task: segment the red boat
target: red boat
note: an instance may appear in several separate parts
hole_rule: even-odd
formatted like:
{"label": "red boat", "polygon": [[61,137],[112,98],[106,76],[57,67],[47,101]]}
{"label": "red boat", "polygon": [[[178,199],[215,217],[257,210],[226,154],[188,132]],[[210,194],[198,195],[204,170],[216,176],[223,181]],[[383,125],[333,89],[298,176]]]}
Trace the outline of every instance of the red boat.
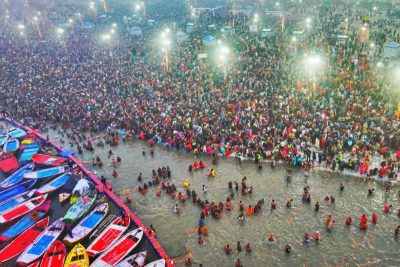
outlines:
{"label": "red boat", "polygon": [[19,161],[12,155],[8,154],[4,154],[0,156],[0,170],[5,173],[10,173],[18,169],[19,167]]}
{"label": "red boat", "polygon": [[66,162],[66,158],[57,157],[43,154],[36,154],[32,156],[32,161],[38,164],[50,166],[58,166]]}
{"label": "red boat", "polygon": [[47,227],[49,223],[49,217],[45,217],[45,218],[37,222],[16,238],[4,248],[0,252],[0,264],[12,259],[21,253],[40,235]]}
{"label": "red boat", "polygon": [[108,225],[86,249],[87,254],[91,257],[93,257],[101,253],[105,250],[111,245],[119,239],[128,228],[130,224],[130,217],[125,217],[128,219],[124,220],[120,217],[117,217]]}
{"label": "red boat", "polygon": [[30,199],[7,210],[1,213],[0,214],[0,223],[6,223],[18,218],[22,216],[43,204],[47,197],[47,194],[43,194],[45,195],[38,196]]}
{"label": "red boat", "polygon": [[42,261],[40,265],[42,267],[46,267],[63,266],[66,255],[66,250],[65,246],[60,240],[56,240],[50,247],[46,252],[43,257]]}
{"label": "red boat", "polygon": [[118,264],[124,258],[139,244],[143,236],[143,228],[138,228],[133,230],[124,236],[112,245],[93,262],[90,266],[93,267],[97,267],[114,266]]}

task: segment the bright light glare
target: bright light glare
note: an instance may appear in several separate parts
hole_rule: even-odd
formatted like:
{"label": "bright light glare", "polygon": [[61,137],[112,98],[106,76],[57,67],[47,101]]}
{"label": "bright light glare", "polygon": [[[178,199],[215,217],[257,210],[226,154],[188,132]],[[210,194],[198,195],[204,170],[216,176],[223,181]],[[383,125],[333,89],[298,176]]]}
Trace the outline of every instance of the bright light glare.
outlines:
{"label": "bright light glare", "polygon": [[384,64],[381,62],[377,62],[377,67],[380,68],[384,67]]}
{"label": "bright light glare", "polygon": [[111,39],[111,35],[109,34],[103,34],[102,37],[103,40],[110,40]]}
{"label": "bright light glare", "polygon": [[56,30],[59,35],[60,33],[60,35],[64,33],[64,29],[60,28],[57,28]]}
{"label": "bright light glare", "polygon": [[18,27],[18,29],[22,29],[21,30],[25,29],[25,26],[23,24],[19,24]]}

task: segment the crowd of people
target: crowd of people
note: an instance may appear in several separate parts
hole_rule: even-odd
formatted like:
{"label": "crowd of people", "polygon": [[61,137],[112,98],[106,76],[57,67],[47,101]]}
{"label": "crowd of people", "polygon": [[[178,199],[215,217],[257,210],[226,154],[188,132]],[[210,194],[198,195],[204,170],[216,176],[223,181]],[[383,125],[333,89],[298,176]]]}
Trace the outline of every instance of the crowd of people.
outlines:
{"label": "crowd of people", "polygon": [[[399,33],[390,26],[395,16],[390,12],[378,14],[370,21],[362,21],[367,9],[346,2],[329,5],[319,3],[314,6],[284,3],[281,8],[288,12],[287,20],[265,15],[261,6],[254,6],[256,11],[248,17],[235,18],[234,33],[223,33],[208,27],[213,24],[218,29],[232,23],[232,16],[205,12],[196,15],[195,27],[185,42],[174,40],[175,32],[192,19],[189,7],[163,10],[164,5],[151,5],[150,14],[160,21],[155,28],[141,25],[144,34],[132,37],[125,17],[129,15],[125,9],[110,7],[108,17],[104,20],[92,15],[93,28],[82,27],[85,18],[71,26],[62,36],[55,36],[53,22],[46,16],[40,17],[40,26],[26,25],[27,31],[22,33],[10,29],[16,28],[17,22],[12,16],[0,26],[0,91],[3,113],[31,126],[44,129],[53,123],[73,132],[68,137],[81,148],[93,150],[93,146],[118,145],[118,130],[124,130],[124,139],[135,136],[146,141],[197,154],[202,152],[211,155],[216,163],[220,155],[252,159],[259,163],[265,159],[272,159],[271,167],[278,160],[284,160],[295,166],[305,167],[306,176],[315,161],[334,171],[348,169],[367,177],[384,176],[395,182],[400,170],[400,111],[397,107],[398,96],[388,90],[394,86],[383,78],[383,73],[376,64],[383,53],[383,43],[392,40],[399,40]],[[224,204],[201,200],[196,192],[187,189],[186,195],[203,209],[200,218],[199,233],[203,233],[202,221],[209,213],[216,218],[231,206],[229,197]],[[163,181],[171,175],[168,165],[153,171],[152,180],[144,183],[138,190],[144,194],[150,186],[158,184],[171,196],[178,192],[176,186]],[[211,58],[213,54],[202,42],[202,36],[212,33],[225,45],[229,47],[230,55],[223,63]],[[248,30],[255,12],[273,29],[275,35],[267,37]],[[154,36],[169,26],[172,42],[167,60]],[[304,14],[309,14],[312,27],[308,28],[301,41],[292,39],[291,32],[304,24]],[[322,68],[311,74],[306,55],[319,55]],[[99,40],[99,33],[109,28],[112,22],[117,24],[116,33],[109,41]],[[265,202],[261,200],[246,209],[247,217],[259,211]],[[65,19],[75,11],[72,4],[67,9],[59,8],[60,16]],[[247,186],[244,178],[241,185],[241,194],[251,194],[253,187]],[[369,32],[369,38],[360,38],[360,29],[364,22]],[[339,43],[335,37],[345,31],[348,36],[346,43]],[[373,157],[384,155],[385,161],[374,166]],[[312,198],[305,188],[303,200],[310,203]],[[185,7],[184,1],[173,1],[174,6]],[[104,141],[94,137],[106,131]],[[372,42],[376,48],[371,54],[367,53]],[[103,165],[100,159],[93,159],[93,165]],[[208,53],[208,59],[199,59],[198,55]],[[120,159],[112,159],[112,165],[119,165]],[[180,191],[178,197],[181,201],[186,198]],[[245,220],[242,211],[237,220]],[[304,240],[310,240],[310,235],[305,233]],[[179,214],[178,203],[173,210]],[[239,190],[239,184],[235,181],[235,190]],[[289,254],[291,248],[289,244],[285,249]],[[334,202],[334,197],[330,196],[327,201]],[[326,224],[333,227],[333,219]],[[291,200],[285,204],[290,209]],[[210,176],[216,175],[212,168]],[[233,192],[233,183],[228,186]],[[203,194],[208,189],[203,185]],[[143,181],[140,174],[137,181]],[[242,265],[238,258],[237,266]],[[272,208],[278,204],[271,203]]]}

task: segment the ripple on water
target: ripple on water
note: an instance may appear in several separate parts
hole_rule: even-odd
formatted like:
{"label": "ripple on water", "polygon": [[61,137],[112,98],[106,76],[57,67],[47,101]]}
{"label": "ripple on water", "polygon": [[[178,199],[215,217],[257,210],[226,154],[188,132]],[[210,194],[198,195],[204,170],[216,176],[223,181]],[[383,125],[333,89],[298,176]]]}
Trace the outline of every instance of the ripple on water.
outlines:
{"label": "ripple on water", "polygon": [[[114,154],[122,157],[122,163],[118,170],[119,174],[117,178],[109,178],[116,193],[124,191],[134,200],[130,206],[147,225],[154,224],[161,243],[172,257],[184,256],[188,249],[192,250],[195,262],[201,262],[206,266],[231,266],[238,256],[245,266],[261,266],[260,262],[269,266],[354,266],[359,264],[365,266],[400,266],[399,251],[400,243],[392,237],[394,228],[399,222],[395,214],[385,215],[382,211],[383,204],[389,201],[389,197],[384,193],[379,183],[365,182],[361,179],[329,172],[313,172],[307,180],[300,171],[295,171],[291,182],[287,183],[285,177],[285,167],[279,167],[272,171],[267,164],[261,172],[250,162],[239,164],[233,159],[222,160],[214,167],[217,171],[217,177],[211,179],[206,177],[206,171],[200,171],[191,175],[186,170],[193,161],[193,156],[185,153],[179,153],[158,147],[155,150],[155,157],[141,155],[142,148],[145,144],[138,140],[112,149]],[[191,184],[190,188],[196,190],[205,199],[224,202],[229,195],[227,187],[228,180],[240,182],[243,176],[247,176],[247,183],[255,188],[252,196],[242,196],[236,193],[232,202],[235,210],[231,212],[224,212],[220,220],[205,219],[210,231],[204,246],[197,246],[197,233],[192,231],[197,227],[200,210],[189,201],[181,206],[181,216],[173,214],[172,209],[177,200],[171,200],[164,192],[160,198],[155,196],[154,188],[150,188],[148,194],[142,195],[137,192],[137,176],[141,171],[147,180],[151,175],[151,170],[167,164],[172,170],[171,181],[183,192],[182,180],[188,178]],[[260,198],[265,198],[265,204],[261,214],[254,215],[242,225],[236,221],[239,200],[243,200],[246,206],[255,204]],[[111,177],[112,168],[108,166],[107,152],[109,148],[97,150],[94,154],[85,153],[82,158],[89,161],[95,156],[100,156],[105,164],[103,169],[93,168],[100,175]],[[223,246],[228,243],[235,248],[238,240],[244,245],[247,241],[252,244],[253,251],[250,255],[235,252],[227,257],[223,251]],[[377,213],[379,218],[378,225],[372,226],[365,232],[358,231],[358,225],[361,214],[366,213],[370,221],[372,212]],[[322,237],[320,244],[312,243],[308,245],[303,244],[302,237],[305,232],[313,233],[317,230],[321,231]],[[300,202],[303,189],[306,184],[310,186],[312,201],[311,205]],[[330,213],[335,219],[335,228],[333,233],[327,233],[324,226],[325,219]],[[323,203],[323,198],[327,195],[335,195],[336,201],[335,205]],[[273,233],[278,240],[270,246],[266,241],[268,232]],[[268,205],[273,197],[278,203],[278,209],[271,212]],[[284,252],[284,246],[288,243],[292,244],[292,253],[288,257]],[[293,198],[293,207],[290,211],[284,207],[288,198]],[[344,222],[349,215],[353,218],[353,226],[345,227]],[[319,201],[322,205],[319,213],[314,212],[314,201]],[[375,186],[376,190],[373,197],[367,197],[367,189]],[[202,184],[210,188],[206,196],[200,193]],[[338,189],[341,178],[345,181],[345,189],[342,193]],[[207,158],[201,157],[209,167],[212,162]],[[399,209],[399,202],[394,202],[395,207]]]}

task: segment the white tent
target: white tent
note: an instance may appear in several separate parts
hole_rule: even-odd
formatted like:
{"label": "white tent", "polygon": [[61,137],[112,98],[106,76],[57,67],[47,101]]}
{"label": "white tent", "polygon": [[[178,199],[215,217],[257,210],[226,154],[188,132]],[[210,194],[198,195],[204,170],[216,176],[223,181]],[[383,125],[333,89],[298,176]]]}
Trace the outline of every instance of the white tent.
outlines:
{"label": "white tent", "polygon": [[305,36],[304,31],[302,30],[298,31],[294,31],[293,33],[293,36],[298,40],[304,40]]}
{"label": "white tent", "polygon": [[140,28],[136,26],[135,26],[131,28],[130,29],[130,34],[133,36],[142,36],[142,32],[141,28]]}
{"label": "white tent", "polygon": [[264,38],[272,36],[275,34],[273,30],[271,29],[263,29],[261,32],[261,37]]}
{"label": "white tent", "polygon": [[400,44],[394,41],[391,41],[384,44],[384,57],[387,58],[399,58],[400,56]]}
{"label": "white tent", "polygon": [[337,35],[337,43],[345,44],[347,42],[348,38],[348,36],[346,35]]}

